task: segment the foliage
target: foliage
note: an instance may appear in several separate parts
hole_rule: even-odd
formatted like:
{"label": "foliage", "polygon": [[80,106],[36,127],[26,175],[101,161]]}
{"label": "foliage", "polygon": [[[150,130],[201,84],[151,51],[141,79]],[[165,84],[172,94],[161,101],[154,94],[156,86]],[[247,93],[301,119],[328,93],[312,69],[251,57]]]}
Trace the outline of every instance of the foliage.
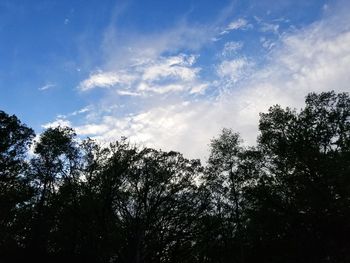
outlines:
{"label": "foliage", "polygon": [[206,165],[202,166],[199,161],[186,159],[182,154],[135,146],[124,138],[107,146],[102,146],[92,139],[79,140],[73,130],[68,127],[49,128],[43,132],[29,150],[35,133],[16,118],[0,110],[0,262],[20,262],[26,260],[53,262],[71,261],[86,262],[235,262],[350,262],[350,99],[347,93],[324,92],[320,94],[311,93],[306,98],[304,109],[298,111],[276,105],[260,115],[258,141],[254,147],[244,146],[239,134],[225,128],[210,144],[210,155]]}

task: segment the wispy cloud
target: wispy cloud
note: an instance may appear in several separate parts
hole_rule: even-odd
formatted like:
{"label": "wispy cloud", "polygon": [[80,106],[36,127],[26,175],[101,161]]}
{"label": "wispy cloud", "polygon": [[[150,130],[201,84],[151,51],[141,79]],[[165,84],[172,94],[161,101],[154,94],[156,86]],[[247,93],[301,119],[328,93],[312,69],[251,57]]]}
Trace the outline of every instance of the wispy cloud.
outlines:
{"label": "wispy cloud", "polygon": [[271,39],[269,39],[265,37],[261,37],[260,40],[260,42],[265,49],[270,50],[276,45],[276,41]]}
{"label": "wispy cloud", "polygon": [[247,20],[243,18],[239,18],[239,19],[233,21],[228,24],[220,33],[220,35],[228,34],[230,31],[239,30],[244,30],[253,28],[253,25],[248,23],[248,21]]}
{"label": "wispy cloud", "polygon": [[245,70],[250,64],[247,59],[243,57],[243,58],[236,59],[230,60],[225,60],[218,65],[217,70],[217,72],[220,78],[230,78],[233,82],[237,82],[244,75],[245,71]]}
{"label": "wispy cloud", "polygon": [[60,118],[56,119],[55,121],[47,123],[41,126],[46,129],[52,127],[62,126],[63,127],[67,126],[71,127],[72,125],[72,124],[69,120]]}
{"label": "wispy cloud", "polygon": [[224,57],[229,57],[236,54],[243,46],[243,42],[235,41],[228,41],[230,42],[226,42],[222,51],[221,55]]}
{"label": "wispy cloud", "polygon": [[79,110],[75,111],[70,114],[70,116],[75,116],[77,115],[86,113],[90,111],[91,109],[92,108],[87,106],[85,107],[84,107]]}
{"label": "wispy cloud", "polygon": [[44,85],[43,86],[38,88],[39,91],[43,91],[51,89],[57,86],[55,85],[57,84],[53,84],[49,83]]}
{"label": "wispy cloud", "polygon": [[[129,65],[122,69],[114,72],[106,72],[100,71],[96,73],[92,73],[88,78],[80,83],[78,88],[82,91],[88,91],[97,88],[109,88],[114,87],[118,88],[117,94],[125,96],[147,96],[151,94],[163,94],[171,92],[187,91],[191,93],[201,92],[205,86],[199,81],[198,76],[201,69],[195,66],[196,56],[192,55],[186,55],[181,53],[175,56],[160,56],[155,59],[148,59],[138,63]],[[197,88],[201,85],[201,89]]]}
{"label": "wispy cloud", "polygon": [[[113,87],[96,105],[94,109],[88,112],[85,123],[74,125],[79,134],[105,140],[114,140],[121,136],[127,136],[133,141],[157,148],[178,150],[184,152],[187,157],[206,158],[209,139],[216,135],[222,127],[230,127],[241,133],[246,142],[253,144],[257,136],[259,113],[267,110],[269,106],[279,103],[283,106],[302,107],[305,95],[312,91],[320,92],[332,89],[339,91],[349,91],[350,73],[350,14],[335,12],[331,15],[302,29],[285,32],[276,40],[276,45],[267,42],[267,38],[260,41],[270,50],[266,62],[262,65],[255,62],[260,58],[248,57],[236,52],[242,48],[241,42],[227,41],[216,56],[216,63],[210,66],[212,76],[207,76],[203,67],[199,62],[200,50],[192,47],[208,43],[215,34],[207,31],[197,32],[198,42],[182,48],[190,37],[186,34],[192,30],[178,29],[169,31],[182,34],[161,34],[157,36],[144,37],[146,41],[143,53],[137,43],[129,43],[128,48],[133,48],[132,56],[121,60],[115,60],[114,54],[118,53],[115,48],[105,42],[106,52],[111,58],[106,63],[105,70],[93,73],[79,85],[80,90],[85,92],[98,87],[106,88]],[[123,108],[115,100],[120,96],[132,97],[131,106]],[[241,21],[230,26],[231,30],[245,27],[250,23]],[[278,32],[282,29],[271,26],[269,32]]]}
{"label": "wispy cloud", "polygon": [[279,27],[281,27],[277,24],[262,22],[261,25],[260,30],[263,32],[271,32],[275,34],[278,34],[279,32]]}
{"label": "wispy cloud", "polygon": [[118,85],[127,85],[131,82],[133,81],[133,76],[130,75],[124,72],[104,72],[100,70],[98,72],[90,74],[89,78],[86,79],[80,83],[78,88],[82,91],[87,91],[96,88],[109,88]]}
{"label": "wispy cloud", "polygon": [[246,28],[248,24],[248,21],[245,19],[239,18],[241,19],[236,20],[232,22],[227,26],[226,30],[235,30],[243,28]]}

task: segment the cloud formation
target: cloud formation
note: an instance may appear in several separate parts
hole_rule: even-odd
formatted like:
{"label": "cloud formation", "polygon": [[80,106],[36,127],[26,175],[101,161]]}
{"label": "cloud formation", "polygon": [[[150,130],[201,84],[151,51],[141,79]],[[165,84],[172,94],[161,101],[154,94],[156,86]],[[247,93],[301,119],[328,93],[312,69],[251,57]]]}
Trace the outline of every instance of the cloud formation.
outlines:
{"label": "cloud formation", "polygon": [[230,41],[226,42],[222,51],[221,55],[224,57],[229,57],[235,55],[238,51],[242,49],[243,45],[243,42],[233,41]]}
{"label": "cloud formation", "polygon": [[[245,44],[243,41],[223,41],[222,48],[216,56],[217,60],[209,69],[204,69],[199,61],[201,56],[200,49],[193,49],[193,42],[184,48],[185,42],[190,38],[187,34],[194,31],[182,28],[174,31],[181,34],[161,34],[158,39],[162,42],[152,47],[150,39],[146,43],[146,51],[137,57],[137,46],[133,44],[134,58],[126,60],[122,67],[113,64],[114,58],[106,62],[106,70],[93,73],[79,84],[79,89],[85,93],[94,88],[110,88],[106,95],[96,104],[94,109],[86,112],[85,123],[73,125],[79,134],[107,141],[117,139],[121,136],[127,136],[133,141],[141,144],[166,150],[177,150],[182,152],[188,157],[205,159],[208,155],[208,143],[225,126],[240,132],[244,140],[249,144],[254,144],[257,135],[259,112],[266,112],[271,105],[277,104],[299,108],[303,106],[305,95],[310,92],[321,92],[333,89],[338,92],[349,91],[350,75],[350,16],[345,13],[339,14],[339,10],[334,10],[319,21],[300,29],[293,29],[280,34],[276,44],[268,46],[269,51],[263,64],[259,63],[259,58],[246,56],[240,53]],[[202,46],[208,45],[215,34],[210,34],[205,30],[195,34]],[[247,27],[249,21],[241,19],[231,23],[225,30],[235,30]],[[261,23],[260,32],[280,33],[280,27]],[[120,97],[133,97],[124,108]],[[170,40],[177,40],[167,48],[163,43],[171,43]],[[269,44],[261,40],[261,48]],[[111,46],[105,43],[111,53]],[[209,76],[205,74],[209,71],[213,73]]]}
{"label": "cloud formation", "polygon": [[202,92],[207,85],[198,79],[198,74],[202,68],[194,66],[196,60],[196,56],[192,55],[179,54],[175,56],[161,56],[155,59],[148,59],[137,64],[129,65],[123,69],[112,72],[104,72],[100,70],[96,73],[92,73],[89,77],[81,82],[78,88],[84,92],[98,88],[115,88],[117,93],[122,96],[148,96],[154,94],[164,94],[172,92],[178,92],[187,91],[192,94]]}
{"label": "cloud formation", "polygon": [[55,87],[57,85],[49,83],[44,85],[43,86],[38,88],[39,91],[43,91],[48,90]]}
{"label": "cloud formation", "polygon": [[87,91],[96,88],[107,88],[115,86],[119,84],[120,85],[128,85],[133,79],[133,77],[129,75],[124,72],[102,72],[100,69],[98,72],[94,73],[91,74],[88,79],[86,79],[79,84],[79,89],[82,91]]}
{"label": "cloud formation", "polygon": [[238,30],[242,30],[251,29],[253,27],[251,23],[250,25],[247,20],[243,18],[240,18],[231,22],[225,27],[223,31],[221,31],[220,35],[224,35],[229,33],[231,31]]}

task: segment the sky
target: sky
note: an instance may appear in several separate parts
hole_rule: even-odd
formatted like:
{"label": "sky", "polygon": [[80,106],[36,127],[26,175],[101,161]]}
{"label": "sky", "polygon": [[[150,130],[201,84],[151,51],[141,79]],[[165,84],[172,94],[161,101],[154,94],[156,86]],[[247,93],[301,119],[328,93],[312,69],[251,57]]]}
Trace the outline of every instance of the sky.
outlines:
{"label": "sky", "polygon": [[259,113],[267,111],[270,106],[277,104],[298,109],[303,107],[305,96],[310,92],[319,92],[333,90],[337,92],[350,92],[350,0],[222,0],[218,1],[206,0],[66,0],[35,1],[17,0],[0,0],[0,109],[10,114],[14,114],[39,134],[47,128],[59,125],[73,127],[80,138],[92,137],[104,143],[126,137],[137,144],[158,149],[179,151],[189,158],[200,158],[205,161],[208,156],[208,144],[225,127],[240,133],[245,145],[254,145],[258,134]]}

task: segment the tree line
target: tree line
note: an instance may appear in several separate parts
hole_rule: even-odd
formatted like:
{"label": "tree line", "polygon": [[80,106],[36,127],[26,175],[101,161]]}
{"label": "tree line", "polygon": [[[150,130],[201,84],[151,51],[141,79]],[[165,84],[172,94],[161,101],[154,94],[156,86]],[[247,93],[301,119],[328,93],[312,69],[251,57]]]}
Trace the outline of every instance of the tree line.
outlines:
{"label": "tree line", "polygon": [[202,262],[237,263],[262,262],[350,262],[350,98],[348,93],[331,92],[311,93],[307,95],[304,108],[298,111],[276,105],[260,115],[258,139],[256,146],[245,146],[239,134],[226,128],[210,142],[210,155],[207,163],[202,165],[199,160],[188,160],[180,153],[136,146],[124,138],[105,147],[92,139],[80,140],[70,127],[47,128],[35,141],[35,132],[16,117],[0,111],[0,262],[21,262],[31,260],[38,262],[120,262],[131,263]]}

